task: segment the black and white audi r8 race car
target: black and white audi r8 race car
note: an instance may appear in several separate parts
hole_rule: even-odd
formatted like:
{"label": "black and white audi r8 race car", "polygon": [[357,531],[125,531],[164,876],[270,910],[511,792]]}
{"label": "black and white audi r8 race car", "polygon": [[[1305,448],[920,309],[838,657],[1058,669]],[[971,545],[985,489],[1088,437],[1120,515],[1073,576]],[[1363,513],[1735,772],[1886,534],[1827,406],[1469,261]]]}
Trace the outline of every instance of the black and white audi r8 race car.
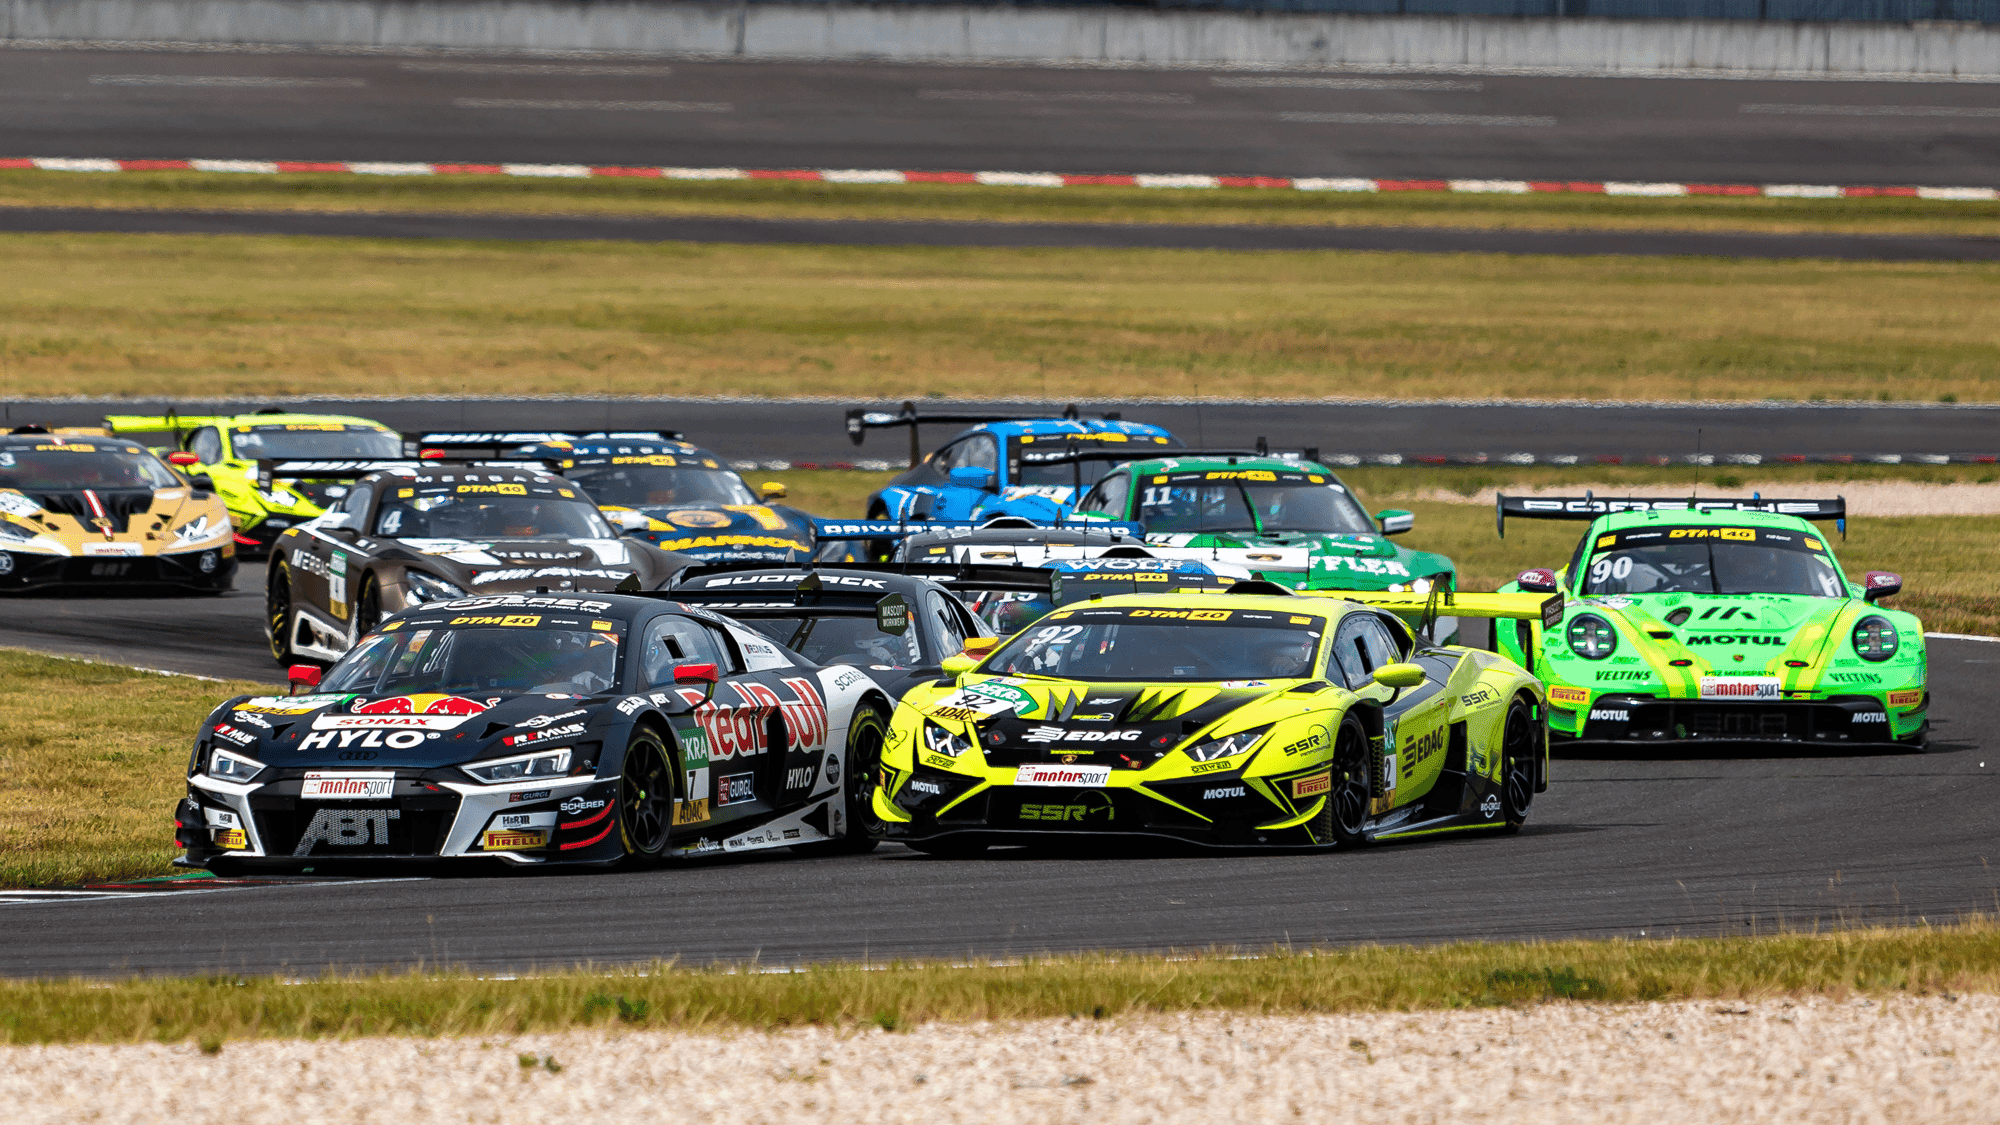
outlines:
{"label": "black and white audi r8 race car", "polygon": [[865,801],[877,767],[892,701],[857,668],[820,668],[724,617],[656,595],[548,596],[503,594],[426,603],[386,621],[320,678],[309,665],[294,670],[313,694],[235,698],[215,709],[195,734],[185,798],[176,811],[176,840],[187,852],[180,864],[214,869],[317,866],[339,861],[497,859],[520,865],[603,864],[781,847],[833,853],[871,848]]}
{"label": "black and white audi r8 race car", "polygon": [[565,479],[522,464],[419,462],[297,462],[265,464],[264,476],[311,475],[318,479],[354,479],[337,508],[276,538],[267,575],[267,619],[272,655],[279,663],[336,659],[387,616],[412,606],[485,594],[582,592],[658,588],[692,560],[619,535],[591,500]]}

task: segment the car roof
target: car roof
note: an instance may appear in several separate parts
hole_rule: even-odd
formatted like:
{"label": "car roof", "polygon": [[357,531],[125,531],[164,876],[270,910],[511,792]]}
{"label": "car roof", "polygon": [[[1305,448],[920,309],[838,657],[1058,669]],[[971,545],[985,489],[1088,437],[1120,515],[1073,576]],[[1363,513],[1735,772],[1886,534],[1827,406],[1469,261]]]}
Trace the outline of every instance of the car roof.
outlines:
{"label": "car roof", "polygon": [[955,436],[952,441],[976,432],[989,432],[1001,437],[1030,436],[1034,437],[1112,433],[1172,440],[1172,434],[1164,428],[1145,423],[1099,418],[1066,419],[1062,418],[1023,419],[982,423],[971,427]]}
{"label": "car roof", "polygon": [[376,420],[353,416],[325,414],[284,413],[280,414],[250,414],[231,416],[220,419],[222,426],[232,430],[246,426],[301,424],[336,424],[358,426],[393,433],[397,431]]}
{"label": "car roof", "polygon": [[1592,526],[1593,531],[1616,531],[1634,528],[1665,526],[1696,526],[1707,527],[1726,526],[1775,528],[1821,534],[1810,521],[1798,516],[1766,511],[1727,509],[1679,509],[1659,511],[1622,511],[1609,513],[1598,518]]}

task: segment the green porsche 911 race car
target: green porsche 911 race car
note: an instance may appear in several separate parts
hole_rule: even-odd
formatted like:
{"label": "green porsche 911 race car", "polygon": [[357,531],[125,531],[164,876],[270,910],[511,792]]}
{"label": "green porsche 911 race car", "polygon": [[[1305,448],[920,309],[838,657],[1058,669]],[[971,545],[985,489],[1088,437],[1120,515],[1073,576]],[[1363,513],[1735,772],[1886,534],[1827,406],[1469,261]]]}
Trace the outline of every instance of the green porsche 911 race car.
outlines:
{"label": "green porsche 911 race car", "polygon": [[1547,682],[1552,740],[1598,743],[1772,742],[1923,747],[1927,734],[1926,650],[1922,625],[1915,616],[1876,604],[1902,589],[1899,575],[1871,571],[1859,584],[1848,581],[1826,535],[1809,521],[1845,521],[1842,500],[1608,500],[1591,497],[1502,497],[1496,502],[1502,535],[1508,518],[1557,519],[1591,523],[1565,570],[1527,570],[1502,590],[1560,594],[1566,599],[1559,616],[1495,629],[1495,648]]}
{"label": "green porsche 911 race car", "polygon": [[[1352,601],[1298,595],[1269,582],[1244,582],[1227,592],[1107,595],[1062,607],[1001,644],[977,661],[968,654],[945,662],[947,678],[910,690],[895,710],[872,803],[872,834],[935,854],[970,853],[995,845],[1122,836],[1168,838],[1219,847],[1330,846],[1465,830],[1518,828],[1547,780],[1542,685],[1512,662],[1492,652],[1424,645],[1397,616]],[[1544,598],[1487,596],[1486,614],[1538,615]]]}
{"label": "green porsche 911 race car", "polygon": [[1077,505],[1078,513],[1144,525],[1149,552],[1160,557],[1183,557],[1240,565],[1273,582],[1292,587],[1426,592],[1437,575],[1456,573],[1448,557],[1399,546],[1388,538],[1411,530],[1415,519],[1408,511],[1386,510],[1370,517],[1350,489],[1309,450],[1306,458],[1195,452],[1121,464],[1105,475]]}
{"label": "green porsche 911 race car", "polygon": [[171,445],[161,453],[189,477],[207,477],[228,508],[237,546],[248,554],[265,554],[283,533],[336,507],[349,491],[347,480],[281,479],[259,484],[258,461],[391,460],[406,456],[403,436],[380,423],[357,417],[293,413],[274,409],[233,416],[107,416],[103,424],[112,434],[171,436]]}

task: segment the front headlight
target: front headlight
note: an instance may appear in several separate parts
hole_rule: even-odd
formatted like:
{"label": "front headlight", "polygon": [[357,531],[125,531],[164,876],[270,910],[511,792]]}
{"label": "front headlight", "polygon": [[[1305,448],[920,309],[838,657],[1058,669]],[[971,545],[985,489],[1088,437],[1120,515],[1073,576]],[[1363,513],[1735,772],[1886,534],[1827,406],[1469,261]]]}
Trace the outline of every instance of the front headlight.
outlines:
{"label": "front headlight", "polygon": [[415,603],[455,599],[467,596],[458,586],[422,571],[410,570],[405,574],[409,601]]}
{"label": "front headlight", "polygon": [[266,767],[262,762],[216,747],[211,752],[206,772],[209,777],[232,782],[247,782]]}
{"label": "front headlight", "polygon": [[1592,614],[1579,614],[1570,621],[1567,630],[1568,644],[1573,653],[1586,659],[1601,660],[1613,654],[1617,647],[1617,636],[1615,628],[1605,618]]}
{"label": "front headlight", "polygon": [[0,520],[0,538],[22,541],[32,540],[39,535],[33,528],[25,527],[8,520]]}
{"label": "front headlight", "polygon": [[1229,735],[1197,744],[1183,750],[1187,756],[1197,762],[1204,762],[1235,755],[1248,750],[1269,731],[1270,727],[1266,726]]}
{"label": "front headlight", "polygon": [[972,747],[970,740],[960,735],[955,734],[934,723],[926,722],[923,725],[923,740],[925,748],[940,755],[955,758],[969,751]]}
{"label": "front headlight", "polygon": [[462,766],[462,770],[481,782],[491,784],[505,782],[558,777],[567,773],[572,753],[568,747]]}
{"label": "front headlight", "polygon": [[1877,615],[1870,615],[1859,620],[1855,625],[1852,636],[1853,649],[1862,659],[1872,662],[1886,661],[1895,656],[1899,648],[1899,636],[1893,624],[1887,618]]}

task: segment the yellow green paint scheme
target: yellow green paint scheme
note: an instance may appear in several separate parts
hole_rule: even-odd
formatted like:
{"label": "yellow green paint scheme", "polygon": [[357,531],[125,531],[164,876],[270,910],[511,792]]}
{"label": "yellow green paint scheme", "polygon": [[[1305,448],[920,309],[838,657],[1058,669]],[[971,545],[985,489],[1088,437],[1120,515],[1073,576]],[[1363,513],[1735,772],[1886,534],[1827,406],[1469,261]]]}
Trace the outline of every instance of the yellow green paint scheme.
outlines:
{"label": "yellow green paint scheme", "polygon": [[[1558,742],[1758,741],[1922,745],[1927,735],[1927,656],[1922,624],[1916,616],[1871,602],[1864,584],[1847,581],[1826,533],[1801,517],[1761,511],[1655,511],[1622,511],[1594,519],[1568,566],[1557,572],[1563,600],[1560,616],[1547,628],[1538,620],[1495,631],[1495,648],[1535,671],[1549,686],[1551,736]],[[1633,590],[1655,580],[1638,550],[1710,542],[1765,552],[1817,583],[1813,592],[1713,593],[1683,589]],[[1624,556],[1640,558],[1641,576],[1616,576],[1614,565]]]}
{"label": "yellow green paint scheme", "polygon": [[[1056,610],[1011,639],[967,672],[915,688],[895,708],[870,809],[880,837],[937,853],[1045,839],[1127,835],[1177,838],[1215,846],[1325,846],[1472,828],[1517,828],[1548,781],[1542,687],[1531,675],[1495,652],[1425,645],[1393,615],[1333,596],[1185,592],[1102,597]],[[1237,636],[1260,638],[1261,620],[1297,639],[1295,674],[1262,680],[1201,680],[1201,656],[1173,654],[1228,648]],[[1063,644],[1138,646],[1129,677],[1021,674],[1022,663]],[[1167,627],[1150,633],[1114,633],[1141,625]],[[1240,626],[1241,635],[1204,629]]]}
{"label": "yellow green paint scheme", "polygon": [[258,486],[258,459],[274,456],[255,447],[277,433],[316,441],[310,452],[276,453],[276,459],[328,459],[388,460],[404,456],[402,435],[376,421],[358,417],[314,414],[264,413],[226,416],[107,416],[103,422],[109,433],[169,436],[172,443],[160,451],[195,453],[198,462],[181,468],[189,477],[207,476],[228,508],[230,519],[245,550],[264,551],[287,529],[318,516],[346,494],[346,482],[274,481],[267,490]]}

